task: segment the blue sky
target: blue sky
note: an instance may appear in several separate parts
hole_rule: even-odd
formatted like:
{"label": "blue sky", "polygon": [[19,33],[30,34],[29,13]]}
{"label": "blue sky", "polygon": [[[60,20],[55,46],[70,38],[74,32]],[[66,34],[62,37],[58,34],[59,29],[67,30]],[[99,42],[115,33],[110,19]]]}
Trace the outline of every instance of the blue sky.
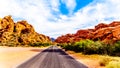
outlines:
{"label": "blue sky", "polygon": [[[72,8],[72,13],[75,13],[76,12],[87,5],[93,1],[94,0],[74,0],[75,2],[74,8]],[[60,0],[60,4],[59,9],[62,14],[67,15],[70,13],[69,9],[65,2],[61,0]],[[71,3],[70,5],[72,5]]]}
{"label": "blue sky", "polygon": [[15,22],[21,20],[26,20],[31,24],[32,24],[37,32],[40,33],[50,36],[55,38],[63,34],[71,33],[75,33],[77,30],[82,29],[92,28],[99,23],[109,23],[113,21],[120,21],[120,0],[33,0],[1,0],[0,5],[0,16],[1,18],[8,15],[12,15],[12,16],[15,21]]}

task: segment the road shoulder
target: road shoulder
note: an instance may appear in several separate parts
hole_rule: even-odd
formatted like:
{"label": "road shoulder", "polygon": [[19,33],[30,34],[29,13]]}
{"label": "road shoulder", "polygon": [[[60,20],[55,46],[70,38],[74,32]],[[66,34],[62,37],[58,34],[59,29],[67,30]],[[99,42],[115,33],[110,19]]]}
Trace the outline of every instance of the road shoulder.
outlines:
{"label": "road shoulder", "polygon": [[30,47],[0,47],[0,68],[13,68],[18,65],[22,63],[31,58],[39,53],[43,50],[47,48]]}

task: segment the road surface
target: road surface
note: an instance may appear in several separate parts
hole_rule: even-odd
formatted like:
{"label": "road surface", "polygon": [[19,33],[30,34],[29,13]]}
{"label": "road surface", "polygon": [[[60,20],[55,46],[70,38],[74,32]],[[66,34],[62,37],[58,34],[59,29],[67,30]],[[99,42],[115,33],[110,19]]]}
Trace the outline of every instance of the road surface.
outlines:
{"label": "road surface", "polygon": [[43,51],[29,60],[18,66],[17,68],[88,68],[88,67],[81,63],[77,61],[73,58],[60,49],[56,46],[52,46],[47,49]]}

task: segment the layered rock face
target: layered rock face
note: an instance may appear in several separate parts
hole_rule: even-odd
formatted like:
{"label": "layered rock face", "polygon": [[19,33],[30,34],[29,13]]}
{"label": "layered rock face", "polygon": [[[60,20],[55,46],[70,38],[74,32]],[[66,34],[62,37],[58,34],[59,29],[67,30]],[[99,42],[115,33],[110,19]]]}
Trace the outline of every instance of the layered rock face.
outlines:
{"label": "layered rock face", "polygon": [[[100,40],[106,42],[115,42],[119,40],[120,40],[120,30],[119,32],[120,28],[120,21],[115,21],[109,24],[108,25],[108,26],[98,29],[97,30],[93,32],[94,37],[91,39],[96,40]],[[97,26],[99,26],[98,24]],[[96,28],[95,27],[95,29],[96,29]]]}
{"label": "layered rock face", "polygon": [[0,42],[4,44],[13,44],[17,45],[22,44],[28,44],[38,42],[44,43],[48,43],[51,42],[50,38],[49,37],[42,34],[38,34],[37,31],[36,33],[32,25],[28,24],[28,22],[23,20],[24,21],[19,21],[16,23],[15,24],[11,16],[7,16],[2,19],[0,19]]}
{"label": "layered rock face", "polygon": [[120,21],[115,21],[109,24],[99,23],[101,24],[96,25],[94,29],[79,30],[78,29],[77,33],[73,34],[69,34],[68,36],[68,34],[64,35],[61,36],[56,39],[55,41],[59,43],[67,43],[79,41],[83,39],[90,39],[96,41],[100,40],[107,43],[107,42],[111,42],[112,40],[113,43],[119,40],[120,40]]}

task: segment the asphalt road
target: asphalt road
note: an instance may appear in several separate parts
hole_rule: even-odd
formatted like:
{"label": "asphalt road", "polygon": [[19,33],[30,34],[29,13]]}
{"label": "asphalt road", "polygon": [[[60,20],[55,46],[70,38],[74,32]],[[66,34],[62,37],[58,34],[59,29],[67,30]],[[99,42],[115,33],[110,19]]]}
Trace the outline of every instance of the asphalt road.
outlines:
{"label": "asphalt road", "polygon": [[18,66],[17,68],[88,68],[88,67],[81,63],[77,61],[72,57],[67,54],[56,46],[52,46],[47,49],[43,51],[29,60]]}

